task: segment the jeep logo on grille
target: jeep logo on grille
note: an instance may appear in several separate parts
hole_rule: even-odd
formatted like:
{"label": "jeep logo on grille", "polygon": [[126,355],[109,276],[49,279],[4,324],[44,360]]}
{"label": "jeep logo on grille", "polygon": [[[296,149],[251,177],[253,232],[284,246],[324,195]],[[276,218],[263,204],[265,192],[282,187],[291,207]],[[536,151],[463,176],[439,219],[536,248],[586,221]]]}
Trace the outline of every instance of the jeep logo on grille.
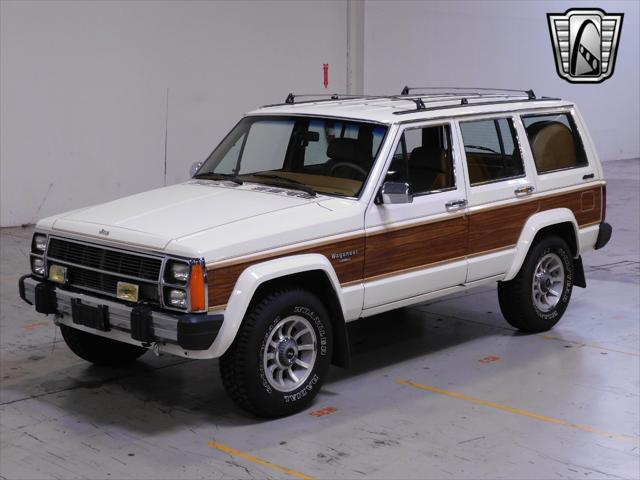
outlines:
{"label": "jeep logo on grille", "polygon": [[105,229],[101,229],[98,233],[101,235],[107,236],[111,233],[109,231]]}

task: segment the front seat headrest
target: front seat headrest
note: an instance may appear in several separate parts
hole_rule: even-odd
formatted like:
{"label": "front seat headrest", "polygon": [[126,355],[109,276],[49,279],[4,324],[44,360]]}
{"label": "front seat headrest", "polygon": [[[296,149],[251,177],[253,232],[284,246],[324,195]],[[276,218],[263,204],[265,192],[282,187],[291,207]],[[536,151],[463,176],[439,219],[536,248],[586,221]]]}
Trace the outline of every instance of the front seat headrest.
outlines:
{"label": "front seat headrest", "polygon": [[358,162],[358,144],[356,139],[348,138],[334,138],[329,144],[327,150],[327,156],[334,160],[342,162]]}

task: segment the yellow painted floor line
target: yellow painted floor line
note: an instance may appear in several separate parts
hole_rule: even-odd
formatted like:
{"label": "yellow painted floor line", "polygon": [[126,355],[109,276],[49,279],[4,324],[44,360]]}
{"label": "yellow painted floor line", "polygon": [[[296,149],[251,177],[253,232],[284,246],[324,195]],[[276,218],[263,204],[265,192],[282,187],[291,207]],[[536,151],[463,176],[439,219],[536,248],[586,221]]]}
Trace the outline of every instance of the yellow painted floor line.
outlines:
{"label": "yellow painted floor line", "polygon": [[484,400],[464,394],[414,382],[410,380],[402,379],[398,379],[396,383],[400,384],[462,400],[472,403],[504,411],[545,422],[564,426],[583,431],[599,435],[607,438],[619,440],[636,444],[640,441],[640,437],[618,434],[605,431],[586,425],[574,423],[566,420],[550,417],[522,409],[511,407],[493,402]]}
{"label": "yellow painted floor line", "polygon": [[208,444],[210,447],[231,455],[254,463],[263,466],[272,470],[305,480],[315,480],[315,478],[297,471],[278,465],[250,454],[219,443],[211,440]]}
{"label": "yellow painted floor line", "polygon": [[627,355],[636,356],[640,357],[640,353],[620,350],[609,348],[594,344],[578,341],[567,340],[563,338],[550,335],[545,335],[542,337],[546,340],[555,340],[560,341],[571,344],[588,347],[605,351],[608,351]]}

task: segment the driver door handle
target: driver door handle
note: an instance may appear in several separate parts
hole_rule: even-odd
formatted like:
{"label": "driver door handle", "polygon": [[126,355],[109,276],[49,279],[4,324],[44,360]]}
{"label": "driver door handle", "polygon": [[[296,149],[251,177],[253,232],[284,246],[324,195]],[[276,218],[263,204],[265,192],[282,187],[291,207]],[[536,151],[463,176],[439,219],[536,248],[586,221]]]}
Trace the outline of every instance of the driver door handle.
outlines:
{"label": "driver door handle", "polygon": [[524,185],[514,190],[515,195],[518,196],[528,195],[534,192],[535,188],[531,185]]}
{"label": "driver door handle", "polygon": [[453,211],[458,210],[464,208],[467,204],[467,200],[463,199],[458,199],[460,200],[453,200],[446,203],[445,206],[448,211]]}

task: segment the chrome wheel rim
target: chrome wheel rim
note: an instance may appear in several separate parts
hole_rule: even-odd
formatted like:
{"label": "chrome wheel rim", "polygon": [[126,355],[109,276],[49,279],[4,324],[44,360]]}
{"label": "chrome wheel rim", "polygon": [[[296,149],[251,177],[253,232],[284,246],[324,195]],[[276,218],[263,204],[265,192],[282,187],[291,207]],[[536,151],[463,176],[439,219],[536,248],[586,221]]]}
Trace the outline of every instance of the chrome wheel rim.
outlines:
{"label": "chrome wheel rim", "polygon": [[317,347],[316,334],[310,322],[303,316],[291,315],[279,321],[270,333],[263,354],[263,365],[266,378],[270,385],[275,389],[282,392],[292,391],[304,384],[312,370],[317,356]]}
{"label": "chrome wheel rim", "polygon": [[548,253],[539,260],[534,271],[532,293],[533,302],[537,309],[545,313],[554,309],[559,302],[564,289],[565,275],[564,265],[560,257],[554,253]]}

